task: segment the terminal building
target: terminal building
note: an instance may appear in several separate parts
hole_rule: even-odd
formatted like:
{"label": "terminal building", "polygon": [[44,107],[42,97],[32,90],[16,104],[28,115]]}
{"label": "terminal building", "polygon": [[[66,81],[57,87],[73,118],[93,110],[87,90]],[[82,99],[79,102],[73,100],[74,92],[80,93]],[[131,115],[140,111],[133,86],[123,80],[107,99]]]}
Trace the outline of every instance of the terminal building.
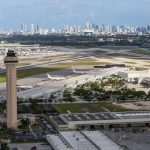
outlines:
{"label": "terminal building", "polygon": [[129,82],[133,82],[136,83],[134,82],[140,83],[146,78],[150,78],[150,71],[122,71],[118,73],[119,76],[125,79]]}
{"label": "terminal building", "polygon": [[51,116],[50,119],[51,123],[52,123],[56,130],[60,131],[69,130],[94,130],[106,128],[125,127],[133,127],[142,126],[142,127],[150,125],[150,112],[115,112],[117,113],[111,112],[101,112],[99,113],[86,113],[68,114],[61,114],[58,116],[54,116],[56,117]]}
{"label": "terminal building", "polygon": [[60,132],[60,134],[56,135],[51,134],[46,136],[46,138],[48,142],[53,148],[55,150],[108,150],[112,149],[113,150],[124,150],[118,144],[114,142],[109,138],[102,133],[98,131],[68,131],[70,132],[66,131],[68,132]]}

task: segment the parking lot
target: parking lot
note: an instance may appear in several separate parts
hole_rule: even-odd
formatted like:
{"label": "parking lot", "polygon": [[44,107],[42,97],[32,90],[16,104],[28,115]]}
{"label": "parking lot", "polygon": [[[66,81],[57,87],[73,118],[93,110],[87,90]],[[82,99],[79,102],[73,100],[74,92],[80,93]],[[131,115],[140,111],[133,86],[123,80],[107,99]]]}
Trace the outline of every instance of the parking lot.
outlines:
{"label": "parking lot", "polygon": [[111,138],[113,140],[117,143],[121,145],[126,150],[149,150],[150,148],[150,131],[147,129],[137,128],[133,128],[135,129],[126,129],[126,131],[123,131],[118,129],[114,130],[114,129],[110,131],[104,131],[104,134]]}

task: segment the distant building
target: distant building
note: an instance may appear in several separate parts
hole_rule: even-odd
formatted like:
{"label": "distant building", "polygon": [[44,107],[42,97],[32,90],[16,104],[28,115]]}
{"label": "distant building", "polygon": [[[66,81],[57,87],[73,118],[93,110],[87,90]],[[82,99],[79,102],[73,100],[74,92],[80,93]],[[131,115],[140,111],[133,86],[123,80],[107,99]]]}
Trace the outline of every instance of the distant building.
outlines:
{"label": "distant building", "polygon": [[93,35],[94,33],[94,31],[92,30],[84,30],[83,34],[84,32],[84,35]]}

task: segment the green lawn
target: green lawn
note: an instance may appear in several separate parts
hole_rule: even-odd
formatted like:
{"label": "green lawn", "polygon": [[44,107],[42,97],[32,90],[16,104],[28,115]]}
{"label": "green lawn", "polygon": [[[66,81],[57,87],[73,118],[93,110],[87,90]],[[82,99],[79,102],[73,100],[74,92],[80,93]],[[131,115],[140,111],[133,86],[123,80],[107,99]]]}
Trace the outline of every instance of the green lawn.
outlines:
{"label": "green lawn", "polygon": [[53,105],[56,109],[58,112],[63,113],[68,113],[68,111],[72,112],[73,113],[80,113],[91,112],[92,110],[93,109],[89,107],[84,103],[79,104],[75,103],[76,104],[57,104]]}
{"label": "green lawn", "polygon": [[[36,68],[32,69],[22,70],[17,71],[17,79],[22,79],[27,77],[36,75],[45,73],[59,70],[64,69],[62,68],[58,68],[60,67],[52,68],[54,67],[50,68]],[[3,74],[0,74],[0,83],[7,81],[6,80],[5,75],[6,77],[5,73],[1,73]]]}
{"label": "green lawn", "polygon": [[7,81],[6,80],[6,76],[3,72],[3,74],[0,74],[0,83]]}
{"label": "green lawn", "polygon": [[100,103],[95,103],[91,104],[92,106],[96,108],[101,110],[102,109],[107,110],[105,111],[109,110],[107,111],[117,112],[130,111],[132,111],[123,107],[112,104],[110,103],[102,102]]}
{"label": "green lawn", "polygon": [[138,64],[135,62],[126,61],[122,63],[129,64]]}
{"label": "green lawn", "polygon": [[[76,61],[71,62],[63,63],[52,65],[51,65],[47,68],[43,68],[29,69],[25,70],[17,71],[17,79],[21,79],[31,76],[45,73],[59,70],[66,68],[73,67],[71,66],[87,65],[96,65],[109,64],[111,63],[105,62],[98,62],[94,60],[96,59],[92,59],[88,58],[90,59],[84,59]],[[0,75],[0,83],[4,82],[6,81],[5,76],[5,74],[3,73],[1,74]]]}
{"label": "green lawn", "polygon": [[71,62],[63,63],[52,65],[54,67],[59,67],[68,68],[73,66],[77,66],[92,65],[99,65],[112,64],[108,62],[100,62],[90,59],[86,59],[84,60],[75,61]]}
{"label": "green lawn", "polygon": [[128,51],[136,54],[137,54],[150,55],[150,51],[147,49],[136,49]]}
{"label": "green lawn", "polygon": [[123,108],[124,107],[117,106],[113,104],[109,103],[102,102],[100,103],[77,103],[71,104],[73,103],[69,104],[54,104],[53,107],[60,113],[68,113],[70,111],[72,113],[84,113],[88,112],[92,113],[101,112],[111,111],[116,112],[131,111],[131,110]]}
{"label": "green lawn", "polygon": [[19,59],[20,63],[22,61],[30,61],[37,60],[39,58],[32,57],[30,58],[21,58]]}
{"label": "green lawn", "polygon": [[26,66],[31,64],[29,63],[21,63],[17,64],[17,66]]}
{"label": "green lawn", "polygon": [[136,69],[135,67],[136,71],[144,71],[148,70],[148,68],[140,67],[136,67]]}
{"label": "green lawn", "polygon": [[108,54],[108,56],[115,57],[120,57],[131,58],[135,57],[133,58],[139,58],[142,59],[138,56],[134,56],[134,53],[133,55],[131,54],[127,54],[115,53],[111,53],[113,54]]}
{"label": "green lawn", "polygon": [[112,59],[112,57],[110,56],[96,56],[96,58],[103,59]]}

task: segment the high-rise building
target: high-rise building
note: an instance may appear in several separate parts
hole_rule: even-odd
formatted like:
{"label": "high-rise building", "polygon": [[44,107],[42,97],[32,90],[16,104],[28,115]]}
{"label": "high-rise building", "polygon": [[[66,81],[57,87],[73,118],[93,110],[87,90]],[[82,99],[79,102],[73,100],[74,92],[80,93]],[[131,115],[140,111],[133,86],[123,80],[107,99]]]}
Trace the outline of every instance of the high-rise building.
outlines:
{"label": "high-rise building", "polygon": [[150,31],[150,25],[147,25],[147,31]]}
{"label": "high-rise building", "polygon": [[18,57],[17,57],[15,52],[11,50],[8,50],[8,51],[5,58],[4,57],[4,62],[6,66],[6,80],[7,96],[7,127],[10,128],[16,129],[17,127],[18,122],[17,121],[17,100],[16,83],[16,65],[18,62]]}
{"label": "high-rise building", "polygon": [[25,30],[25,24],[23,22],[21,25],[21,31],[24,32]]}
{"label": "high-rise building", "polygon": [[35,31],[37,33],[39,33],[39,25],[37,23]]}
{"label": "high-rise building", "polygon": [[30,26],[30,31],[33,35],[35,32],[35,26],[36,25],[32,24]]}

